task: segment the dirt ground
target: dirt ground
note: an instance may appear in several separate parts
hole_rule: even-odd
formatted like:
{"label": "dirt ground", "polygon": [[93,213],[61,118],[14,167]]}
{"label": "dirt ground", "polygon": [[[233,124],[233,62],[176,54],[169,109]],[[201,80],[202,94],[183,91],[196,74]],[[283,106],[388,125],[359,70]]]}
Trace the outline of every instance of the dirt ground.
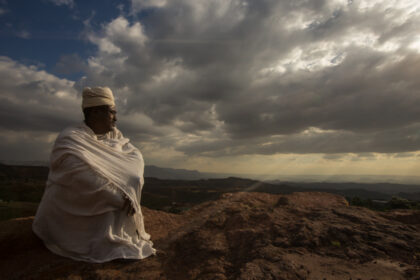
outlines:
{"label": "dirt ground", "polygon": [[179,215],[143,208],[146,231],[150,234],[159,254],[140,261],[116,261],[100,264],[79,262],[57,256],[49,252],[31,231],[32,217],[22,218],[0,222],[0,279],[211,279],[368,279],[420,279],[420,212],[406,210],[383,213],[357,207],[350,207],[344,198],[333,194],[309,192],[286,195],[276,195],[260,193],[241,193],[225,194],[218,200],[201,204],[184,213]]}

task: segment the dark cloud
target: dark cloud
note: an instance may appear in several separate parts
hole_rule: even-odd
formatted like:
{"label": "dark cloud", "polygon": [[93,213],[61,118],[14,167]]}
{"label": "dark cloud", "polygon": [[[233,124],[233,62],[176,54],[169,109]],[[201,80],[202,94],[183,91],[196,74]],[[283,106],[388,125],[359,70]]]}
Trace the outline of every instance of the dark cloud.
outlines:
{"label": "dark cloud", "polygon": [[[276,1],[272,0],[256,1],[247,0],[217,1],[170,0],[148,1],[133,0],[131,16],[120,16],[103,25],[103,30],[87,32],[87,39],[98,47],[97,53],[84,62],[76,54],[63,56],[57,64],[56,71],[84,71],[86,76],[75,84],[79,92],[84,85],[108,85],[114,90],[119,108],[120,128],[137,141],[156,146],[169,147],[191,156],[197,155],[212,156],[254,154],[268,155],[278,153],[330,153],[329,160],[346,153],[399,153],[420,150],[418,131],[420,120],[420,83],[418,77],[420,66],[420,53],[413,44],[418,42],[419,12],[414,9],[415,1],[392,2],[380,1],[373,5],[371,1]],[[9,116],[13,107],[16,112],[29,109],[29,100],[33,100],[33,111],[25,116],[14,116],[10,125],[4,121],[0,123],[5,128],[17,127],[53,131],[76,117],[61,98],[54,99],[60,106],[48,105],[58,89],[65,88],[74,95],[71,82],[49,77],[47,82],[39,78],[40,71],[13,64],[17,72],[31,72],[25,82],[0,85],[9,92],[3,110],[4,117]],[[68,113],[66,117],[52,118],[61,110]],[[19,96],[13,99],[12,91],[18,92]],[[77,98],[67,102],[78,103]]]}
{"label": "dark cloud", "polygon": [[0,85],[0,128],[21,132],[30,131],[58,132],[67,126],[80,120],[81,116],[81,111],[75,111],[75,108],[80,108],[80,100],[74,89],[72,88],[73,82],[61,79],[38,69],[34,66],[25,66],[4,57],[0,57],[0,75],[2,78]]}
{"label": "dark cloud", "polygon": [[25,106],[11,102],[7,100],[0,100],[0,128],[3,128],[18,131],[24,131],[29,129],[34,130],[50,132],[60,132],[63,128],[75,123],[75,118],[64,114],[62,109],[42,108],[29,105]]}
{"label": "dark cloud", "polygon": [[245,154],[257,154],[270,155],[278,153],[289,154],[287,153],[306,154],[317,153],[334,154],[357,153],[402,153],[420,150],[420,123],[407,128],[388,130],[382,132],[366,133],[355,133],[344,131],[322,131],[317,129],[311,128],[301,133],[280,136],[264,137],[253,139],[213,139],[193,142],[176,147],[180,150],[190,155],[198,154],[208,156],[235,156]]}
{"label": "dark cloud", "polygon": [[56,64],[54,71],[59,74],[63,74],[66,75],[84,72],[87,70],[87,65],[85,61],[77,54],[73,53],[73,54],[62,55],[59,60]]}
{"label": "dark cloud", "polygon": [[0,149],[0,159],[7,162],[8,161],[16,162],[32,160],[33,161],[37,161],[48,162],[49,157],[56,134],[45,134],[45,132],[30,131],[18,132],[0,129],[1,134]]}
{"label": "dark cloud", "polygon": [[[127,107],[130,112],[144,112],[159,125],[171,125],[179,129],[181,133],[194,133],[198,136],[204,131],[212,132],[222,124],[224,134],[213,141],[182,142],[177,148],[190,154],[215,152],[232,154],[251,153],[293,153],[390,152],[418,148],[417,143],[407,143],[403,139],[411,134],[396,134],[400,137],[392,142],[380,139],[379,135],[400,128],[397,133],[403,133],[405,128],[418,122],[420,85],[415,76],[419,66],[420,54],[401,45],[392,51],[384,50],[386,43],[404,43],[415,30],[413,23],[418,22],[420,18],[406,15],[404,7],[392,7],[383,2],[371,8],[361,9],[365,3],[322,1],[209,1],[205,2],[179,1],[160,1],[154,10],[141,18],[139,27],[123,18],[117,19],[106,27],[107,36],[102,37],[122,51],[110,54],[100,52],[98,56],[106,69],[110,61],[121,62],[120,71],[112,81],[133,88]],[[336,132],[310,138],[300,133],[311,127]],[[260,146],[276,135],[284,137],[283,142]],[[119,24],[127,31],[116,36],[110,31]],[[144,41],[132,40],[135,36],[148,38]],[[139,32],[135,35],[131,32],[135,29]],[[106,75],[94,78],[104,79]]]}

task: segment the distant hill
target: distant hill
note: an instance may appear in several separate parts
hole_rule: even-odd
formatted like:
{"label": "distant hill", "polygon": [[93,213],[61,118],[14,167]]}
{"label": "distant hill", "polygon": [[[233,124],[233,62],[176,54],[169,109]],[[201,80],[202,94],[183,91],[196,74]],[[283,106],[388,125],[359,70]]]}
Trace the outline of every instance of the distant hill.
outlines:
{"label": "distant hill", "polygon": [[398,193],[397,196],[410,200],[413,200],[420,201],[420,192],[412,193],[406,193],[400,192],[402,193]]}
{"label": "distant hill", "polygon": [[[174,212],[181,212],[203,202],[217,199],[226,192],[260,192],[275,194],[289,194],[295,192],[318,191],[336,194],[346,197],[350,200],[356,197],[361,199],[380,200],[390,200],[394,195],[412,201],[420,201],[420,186],[416,185],[388,184],[338,183],[307,183],[285,182],[266,182],[250,179],[234,177],[201,179],[202,174],[197,171],[178,169],[162,168],[154,166],[146,166],[145,175],[145,183],[142,196],[142,204],[150,208]],[[0,164],[0,200],[7,204],[7,208],[0,208],[4,213],[0,215],[0,219],[15,216],[20,216],[20,204],[11,204],[11,202],[23,202],[38,203],[42,196],[48,174],[48,167],[42,166],[12,166]],[[32,203],[25,209],[35,209]]]}
{"label": "distant hill", "polygon": [[167,168],[163,168],[152,165],[147,165],[145,166],[144,175],[146,177],[153,177],[163,179],[187,180],[193,180],[202,179],[203,175],[199,172],[195,170],[177,169]]}
{"label": "distant hill", "polygon": [[364,190],[368,191],[372,193],[381,193],[386,194],[389,196],[396,195],[399,193],[416,193],[420,192],[420,185],[411,185],[391,183],[346,183],[318,182],[306,183],[292,182],[272,181],[268,181],[269,183],[277,185],[282,185],[286,184],[292,186],[302,188],[306,190],[339,190],[344,191],[338,193],[344,195],[348,190]]}
{"label": "distant hill", "polygon": [[[395,195],[412,201],[415,200],[420,201],[420,186],[414,186],[391,184],[330,183],[304,183],[282,182],[272,183],[249,179],[235,177],[221,178],[195,179],[200,177],[200,172],[180,169],[161,168],[154,166],[148,166],[146,170],[145,184],[142,195],[142,205],[151,208],[176,213],[183,212],[200,203],[219,199],[224,193],[247,192],[253,192],[277,194],[288,194],[296,192],[319,191],[342,195],[350,200],[354,198],[376,200],[384,200],[388,201]],[[41,199],[48,174],[48,168],[44,166],[11,166],[0,164],[0,220],[5,220],[16,217],[20,217],[35,214],[37,204]]]}
{"label": "distant hill", "polygon": [[[152,177],[161,179],[182,180],[194,180],[210,178],[217,178],[228,177],[228,174],[206,173],[202,173],[198,171],[194,170],[179,169],[167,168],[158,167],[153,165],[145,165],[144,176],[147,177]],[[41,178],[47,178],[48,174],[48,164],[41,162],[30,162],[26,163],[14,163],[12,164],[0,163],[0,178],[5,177],[11,177],[16,178],[27,177],[43,179]]]}
{"label": "distant hill", "polygon": [[1,164],[0,162],[0,178],[1,180],[10,179],[29,179],[46,180],[49,171],[48,167],[42,166],[17,166]]}

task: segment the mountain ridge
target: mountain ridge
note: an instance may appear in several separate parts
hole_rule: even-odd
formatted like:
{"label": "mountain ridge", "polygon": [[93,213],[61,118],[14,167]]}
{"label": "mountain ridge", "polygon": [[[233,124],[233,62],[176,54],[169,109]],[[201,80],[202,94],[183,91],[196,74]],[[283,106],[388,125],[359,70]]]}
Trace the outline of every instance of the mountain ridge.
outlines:
{"label": "mountain ridge", "polygon": [[[276,184],[286,183],[290,182],[297,183],[312,183],[316,182],[321,183],[328,183],[341,184],[349,183],[372,184],[378,183],[383,184],[410,185],[420,185],[420,176],[381,175],[350,175],[346,174],[324,175],[307,175],[257,174],[224,173],[208,172],[178,168],[161,167],[154,165],[145,165],[145,176],[166,179],[196,180],[201,179],[234,177],[249,178],[255,180]],[[48,162],[38,161],[10,161],[0,160],[0,165],[18,166],[27,167],[33,166],[36,167],[48,167]]]}

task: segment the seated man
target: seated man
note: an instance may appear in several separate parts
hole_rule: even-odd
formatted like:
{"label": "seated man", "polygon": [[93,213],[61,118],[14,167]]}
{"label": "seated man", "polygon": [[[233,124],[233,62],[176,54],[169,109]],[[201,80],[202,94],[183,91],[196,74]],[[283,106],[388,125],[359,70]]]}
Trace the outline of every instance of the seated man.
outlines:
{"label": "seated man", "polygon": [[33,224],[33,230],[44,242],[47,248],[58,255],[88,262],[104,262],[116,259],[142,259],[156,253],[149,236],[145,231],[140,203],[143,180],[144,162],[141,154],[115,126],[116,118],[114,98],[111,90],[106,87],[84,88],[82,105],[85,122],[76,127],[67,128],[57,138],[50,157],[50,170],[45,190]]}

